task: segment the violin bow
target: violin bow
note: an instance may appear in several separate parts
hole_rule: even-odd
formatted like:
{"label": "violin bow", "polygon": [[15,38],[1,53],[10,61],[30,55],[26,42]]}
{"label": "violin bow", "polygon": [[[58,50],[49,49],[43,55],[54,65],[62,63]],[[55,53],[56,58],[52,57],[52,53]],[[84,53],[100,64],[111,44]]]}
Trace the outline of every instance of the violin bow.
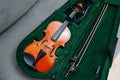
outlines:
{"label": "violin bow", "polygon": [[[67,77],[71,71],[77,70],[76,69],[79,65],[88,47],[97,29],[99,24],[100,24],[100,22],[106,10],[107,10],[108,4],[105,3],[103,6],[103,7],[94,25],[91,31],[84,44],[83,45],[83,46],[79,52],[77,56],[74,56],[73,61],[73,62],[65,75],[65,77]],[[76,65],[76,61],[77,61],[79,57],[80,57],[80,58],[77,64]],[[82,56],[81,54],[82,52],[83,52]],[[81,57],[79,56],[81,55]]]}

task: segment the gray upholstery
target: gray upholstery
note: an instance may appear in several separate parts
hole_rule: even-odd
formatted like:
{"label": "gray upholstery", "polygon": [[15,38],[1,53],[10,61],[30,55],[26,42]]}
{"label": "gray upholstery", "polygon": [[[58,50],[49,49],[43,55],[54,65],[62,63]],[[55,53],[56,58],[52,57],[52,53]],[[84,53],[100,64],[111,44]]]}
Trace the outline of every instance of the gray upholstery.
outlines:
{"label": "gray upholstery", "polygon": [[31,8],[32,5],[36,3],[35,2],[38,0],[0,0],[0,33],[10,26],[12,24],[19,18],[30,8]]}

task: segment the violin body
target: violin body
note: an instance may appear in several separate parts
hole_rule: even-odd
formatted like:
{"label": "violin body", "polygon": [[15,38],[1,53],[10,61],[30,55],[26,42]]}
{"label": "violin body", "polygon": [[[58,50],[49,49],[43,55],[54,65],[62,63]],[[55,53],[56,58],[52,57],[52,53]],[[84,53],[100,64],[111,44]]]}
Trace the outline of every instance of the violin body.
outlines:
{"label": "violin body", "polygon": [[68,42],[71,36],[70,30],[67,28],[69,27],[67,27],[72,20],[76,13],[80,11],[79,10],[83,7],[81,3],[79,3],[68,17],[67,20],[66,20],[62,23],[58,21],[52,21],[48,26],[46,30],[44,30],[45,34],[45,36],[42,40],[38,41],[35,40],[24,49],[24,52],[23,57],[24,61],[26,64],[40,72],[48,72],[54,65],[55,61],[57,58],[56,53],[55,53],[58,47],[62,46],[63,48],[66,42]]}
{"label": "violin body", "polygon": [[[60,27],[61,27],[62,23],[58,21],[52,21],[48,26],[46,30],[44,30],[45,34],[44,38],[42,40],[38,41],[35,40],[24,49],[24,54],[27,54],[33,57],[33,59],[32,63],[31,63],[36,70],[40,72],[48,72],[54,65],[55,61],[57,58],[56,54],[55,53],[58,47],[62,46],[63,48],[65,44],[69,40],[71,36],[70,30],[69,30],[67,26],[56,41],[53,41],[51,38]],[[25,59],[24,61],[29,64]],[[38,57],[40,55],[42,56]],[[40,54],[44,54],[42,55]]]}

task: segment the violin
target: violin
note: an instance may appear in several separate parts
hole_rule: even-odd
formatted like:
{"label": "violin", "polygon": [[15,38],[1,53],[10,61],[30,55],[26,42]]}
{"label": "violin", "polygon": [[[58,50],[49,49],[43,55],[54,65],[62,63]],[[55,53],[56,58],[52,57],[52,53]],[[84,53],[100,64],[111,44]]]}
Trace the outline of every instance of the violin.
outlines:
{"label": "violin", "polygon": [[[53,21],[49,23],[47,28],[44,30],[45,34],[44,38],[42,40],[38,41],[35,40],[31,43],[25,47],[23,55],[23,59],[26,64],[31,67],[35,69],[39,72],[46,72],[50,71],[52,67],[53,67],[55,62],[57,58],[56,54],[55,53],[57,49],[61,46],[64,47],[65,45],[69,40],[71,36],[71,33],[68,27],[67,27],[70,22],[69,20],[66,20],[62,23],[58,21]],[[76,7],[75,8],[72,13],[67,17],[70,19],[72,19],[78,11],[82,8],[82,4],[80,3],[76,5],[78,6]]]}

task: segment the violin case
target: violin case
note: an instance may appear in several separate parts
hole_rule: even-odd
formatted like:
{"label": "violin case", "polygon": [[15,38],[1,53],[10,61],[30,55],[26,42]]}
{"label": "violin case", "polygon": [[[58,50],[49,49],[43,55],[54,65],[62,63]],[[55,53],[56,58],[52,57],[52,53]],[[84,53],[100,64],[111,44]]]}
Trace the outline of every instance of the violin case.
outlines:
{"label": "violin case", "polygon": [[[91,0],[92,4],[91,8],[89,10],[86,14],[86,15],[79,23],[73,22],[69,25],[69,28],[71,32],[71,37],[69,41],[65,44],[65,47],[59,47],[56,52],[56,56],[58,57],[54,64],[54,66],[50,71],[46,72],[39,72],[33,69],[32,69],[27,65],[26,64],[23,59],[23,52],[26,46],[31,43],[35,40],[39,41],[40,40],[44,37],[45,34],[43,32],[51,21],[58,21],[63,22],[72,10],[71,7],[76,5],[76,3],[82,2],[85,0],[69,0],[68,2],[64,4],[61,8],[57,10],[49,17],[39,26],[26,37],[20,44],[17,50],[17,56],[16,54],[18,64],[25,73],[32,77],[40,79],[49,79],[53,80],[50,78],[54,75],[52,74],[56,74],[55,80],[107,80],[107,78],[110,66],[111,66],[112,60],[114,54],[115,46],[117,42],[117,37],[116,37],[118,29],[120,18],[120,1],[118,0]],[[84,57],[83,55],[80,63],[76,70],[70,73],[69,74],[66,78],[65,75],[71,65],[71,61],[70,59],[77,55],[82,47],[82,46],[89,34],[100,12],[102,8],[104,3],[109,4],[107,9],[105,12],[91,41],[85,52]],[[76,63],[80,60],[78,58],[78,60]]]}

